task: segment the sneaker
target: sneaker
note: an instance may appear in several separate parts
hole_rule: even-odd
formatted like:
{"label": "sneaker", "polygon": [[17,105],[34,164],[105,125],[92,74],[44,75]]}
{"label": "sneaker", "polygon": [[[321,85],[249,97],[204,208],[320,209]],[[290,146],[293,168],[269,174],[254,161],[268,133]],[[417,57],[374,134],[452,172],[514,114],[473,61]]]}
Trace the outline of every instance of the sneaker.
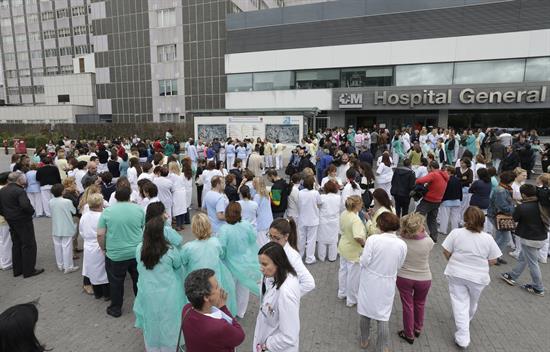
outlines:
{"label": "sneaker", "polygon": [[535,288],[530,284],[524,284],[526,285],[522,285],[521,288],[526,290],[528,292],[537,296],[542,297],[544,296],[544,292],[543,290],[539,290]]}
{"label": "sneaker", "polygon": [[505,265],[509,263],[506,260],[499,258],[498,257],[496,265],[502,265],[500,264]]}
{"label": "sneaker", "polygon": [[505,273],[501,274],[501,279],[507,283],[512,286],[514,286],[516,285],[516,281],[513,279],[509,273]]}
{"label": "sneaker", "polygon": [[346,307],[351,308],[357,305],[355,304],[357,303],[346,303]]}
{"label": "sneaker", "polygon": [[543,264],[547,264],[547,259],[545,258],[540,258],[538,259],[539,263]]}
{"label": "sneaker", "polygon": [[510,252],[509,251],[509,255],[517,260],[519,257],[519,253],[518,253],[514,251]]}
{"label": "sneaker", "polygon": [[73,266],[73,267],[65,269],[64,274],[67,274],[78,271],[79,270],[79,266]]}

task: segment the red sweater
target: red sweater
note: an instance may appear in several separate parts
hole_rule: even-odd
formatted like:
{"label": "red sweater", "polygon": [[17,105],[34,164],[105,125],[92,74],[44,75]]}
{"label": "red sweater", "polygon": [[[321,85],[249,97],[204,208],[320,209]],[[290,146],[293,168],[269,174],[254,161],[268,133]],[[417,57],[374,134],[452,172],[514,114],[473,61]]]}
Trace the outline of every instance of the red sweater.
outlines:
{"label": "red sweater", "polygon": [[226,320],[213,318],[191,309],[191,304],[187,304],[183,309],[182,314],[182,319],[189,308],[191,310],[184,319],[183,326],[187,352],[231,352],[245,340],[245,333],[240,325],[232,316],[226,306],[220,308],[224,313],[233,318],[233,323],[229,324]]}
{"label": "red sweater", "polygon": [[426,201],[435,203],[439,203],[441,202],[445,192],[449,178],[447,172],[439,170],[434,170],[427,175],[416,180],[416,184],[428,184],[427,187],[428,191],[423,197]]}

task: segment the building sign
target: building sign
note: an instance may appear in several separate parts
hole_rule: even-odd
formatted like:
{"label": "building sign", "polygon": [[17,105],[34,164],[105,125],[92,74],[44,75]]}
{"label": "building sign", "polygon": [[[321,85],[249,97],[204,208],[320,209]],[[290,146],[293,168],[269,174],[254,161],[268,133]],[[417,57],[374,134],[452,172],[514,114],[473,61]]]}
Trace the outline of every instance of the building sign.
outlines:
{"label": "building sign", "polygon": [[363,107],[363,94],[361,93],[341,93],[338,100],[339,104],[339,108],[346,109],[362,109]]}
{"label": "building sign", "polygon": [[382,110],[427,109],[488,109],[511,108],[550,108],[549,90],[547,86],[498,87],[473,87],[425,89],[417,89],[413,88],[406,90],[400,87],[390,88],[381,90],[380,87],[366,88],[360,92],[336,92],[338,108],[345,109]]}

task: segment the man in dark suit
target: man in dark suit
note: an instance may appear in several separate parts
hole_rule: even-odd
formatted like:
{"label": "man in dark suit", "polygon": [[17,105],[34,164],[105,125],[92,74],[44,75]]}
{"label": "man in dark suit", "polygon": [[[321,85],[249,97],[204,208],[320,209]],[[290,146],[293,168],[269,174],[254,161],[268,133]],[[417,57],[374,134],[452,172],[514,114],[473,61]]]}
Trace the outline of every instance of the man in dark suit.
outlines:
{"label": "man in dark suit", "polygon": [[21,172],[13,172],[8,175],[8,184],[0,190],[0,213],[6,220],[10,228],[10,233],[13,244],[12,251],[12,257],[13,275],[16,277],[22,275],[26,278],[41,274],[45,269],[35,269],[37,249],[32,218],[34,210],[28,198],[24,188],[26,184],[26,176]]}

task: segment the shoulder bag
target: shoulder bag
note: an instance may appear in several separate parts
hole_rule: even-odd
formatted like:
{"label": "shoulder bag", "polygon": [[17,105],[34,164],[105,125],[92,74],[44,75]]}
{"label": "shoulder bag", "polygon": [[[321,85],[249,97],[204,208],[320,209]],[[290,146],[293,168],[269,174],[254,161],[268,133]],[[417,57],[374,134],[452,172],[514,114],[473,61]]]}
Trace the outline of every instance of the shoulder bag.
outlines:
{"label": "shoulder bag", "polygon": [[501,214],[497,214],[495,219],[497,230],[502,231],[514,231],[516,227],[516,224],[512,216],[510,215]]}
{"label": "shoulder bag", "polygon": [[184,322],[186,318],[190,312],[194,308],[190,307],[185,313],[183,316],[181,325],[180,330],[180,332],[177,343],[176,352],[184,352],[186,351],[186,347],[184,333]]}

